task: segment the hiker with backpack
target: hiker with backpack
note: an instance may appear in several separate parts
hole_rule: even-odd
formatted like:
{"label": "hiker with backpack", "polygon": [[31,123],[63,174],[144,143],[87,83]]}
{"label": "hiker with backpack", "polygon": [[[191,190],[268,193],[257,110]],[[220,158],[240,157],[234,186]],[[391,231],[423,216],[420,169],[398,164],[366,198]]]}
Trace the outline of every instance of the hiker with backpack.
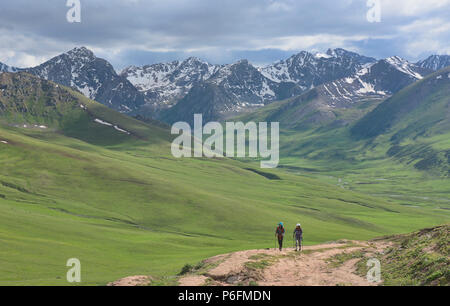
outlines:
{"label": "hiker with backpack", "polygon": [[293,237],[295,241],[295,250],[297,251],[301,251],[302,247],[303,233],[303,229],[302,231],[301,225],[302,224],[298,223],[293,233]]}
{"label": "hiker with backpack", "polygon": [[282,251],[283,239],[284,239],[285,231],[284,226],[282,222],[280,222],[277,227],[275,232],[275,236],[278,238],[279,250]]}

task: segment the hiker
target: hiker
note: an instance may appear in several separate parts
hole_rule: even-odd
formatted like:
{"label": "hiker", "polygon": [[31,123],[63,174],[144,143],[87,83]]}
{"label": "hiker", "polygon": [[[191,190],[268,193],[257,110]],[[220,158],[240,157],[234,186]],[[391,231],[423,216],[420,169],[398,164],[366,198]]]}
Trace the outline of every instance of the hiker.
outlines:
{"label": "hiker", "polygon": [[303,231],[300,223],[298,223],[293,233],[293,237],[295,241],[295,247],[296,251],[301,251],[302,246],[301,248],[303,238],[302,235],[303,235]]}
{"label": "hiker", "polygon": [[284,238],[285,230],[282,222],[280,222],[277,227],[275,232],[275,236],[278,238],[279,250],[282,251],[283,240]]}

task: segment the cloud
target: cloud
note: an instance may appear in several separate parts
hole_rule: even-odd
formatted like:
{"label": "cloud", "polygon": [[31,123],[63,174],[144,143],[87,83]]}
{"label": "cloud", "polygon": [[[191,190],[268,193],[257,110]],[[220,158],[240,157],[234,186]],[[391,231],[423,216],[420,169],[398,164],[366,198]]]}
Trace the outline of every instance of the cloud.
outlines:
{"label": "cloud", "polygon": [[[329,47],[343,47],[375,57],[386,57],[394,54],[415,59],[420,55],[448,51],[449,31],[444,25],[446,20],[450,20],[450,0],[381,0],[382,23],[369,23],[366,18],[367,9],[366,0],[166,0],[82,0],[81,23],[67,23],[66,18],[67,8],[64,1],[42,0],[16,0],[3,3],[0,12],[0,61],[11,65],[24,66],[37,63],[76,46],[85,45],[112,62],[118,68],[131,64],[139,64],[183,58],[192,54],[219,63],[234,61],[245,55],[255,62],[277,60],[281,57],[303,49],[312,50],[323,50]],[[441,19],[444,23],[438,24]]]}
{"label": "cloud", "polygon": [[450,20],[446,20],[439,18],[431,18],[433,19],[416,20],[404,26],[400,27],[399,31],[405,35],[410,35],[410,33],[414,33],[414,38],[409,40],[406,45],[406,51],[408,55],[417,57],[426,53],[431,49],[436,51],[436,53],[445,54],[450,54]]}
{"label": "cloud", "polygon": [[410,16],[419,17],[430,12],[442,9],[450,6],[450,0],[425,0],[427,1],[419,0],[381,0],[381,5],[382,9],[389,17],[396,16]]}

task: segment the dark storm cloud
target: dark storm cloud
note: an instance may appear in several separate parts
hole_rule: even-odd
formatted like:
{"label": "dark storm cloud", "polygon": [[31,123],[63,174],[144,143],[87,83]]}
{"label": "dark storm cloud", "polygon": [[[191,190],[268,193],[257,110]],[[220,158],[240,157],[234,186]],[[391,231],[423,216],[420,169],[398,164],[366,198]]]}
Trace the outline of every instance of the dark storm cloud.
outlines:
{"label": "dark storm cloud", "polygon": [[345,47],[371,56],[384,57],[395,54],[413,59],[428,53],[450,53],[449,39],[450,1],[442,0],[417,1],[413,0],[382,0],[382,23],[369,23],[366,18],[367,8],[365,0],[195,0],[81,0],[82,10],[81,23],[67,23],[66,18],[67,8],[65,0],[15,0],[2,1],[0,11],[0,38],[4,42],[0,48],[0,60],[14,65],[25,66],[39,62],[75,46],[86,45],[119,67],[131,64],[141,64],[178,59],[193,55],[215,62],[227,62],[246,57],[257,63],[269,62],[286,57],[290,54],[300,50],[323,50],[329,47]]}

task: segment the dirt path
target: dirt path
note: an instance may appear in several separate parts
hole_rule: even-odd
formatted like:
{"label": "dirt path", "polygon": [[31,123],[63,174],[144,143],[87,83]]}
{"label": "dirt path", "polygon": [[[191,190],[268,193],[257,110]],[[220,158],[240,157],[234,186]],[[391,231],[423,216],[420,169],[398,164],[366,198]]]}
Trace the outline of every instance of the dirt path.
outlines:
{"label": "dirt path", "polygon": [[[281,252],[275,249],[250,250],[216,256],[203,261],[201,266],[197,270],[178,278],[179,286],[219,286],[242,285],[279,286],[335,286],[339,285],[372,286],[379,284],[369,283],[364,276],[358,275],[357,270],[357,264],[362,260],[370,258],[376,253],[382,252],[392,244],[383,240],[367,242],[343,240],[338,242],[304,247],[302,252],[297,252],[293,249],[286,249]],[[108,284],[108,286],[142,286],[149,285],[153,279],[147,276],[131,276]]]}
{"label": "dirt path", "polygon": [[258,282],[260,285],[273,286],[295,286],[310,285],[314,286],[319,285],[368,285],[368,282],[363,278],[355,274],[355,265],[358,259],[349,260],[339,267],[332,269],[326,261],[330,257],[343,253],[350,253],[362,249],[354,247],[345,250],[339,249],[332,249],[321,252],[315,252],[305,256],[297,255],[280,259],[277,263],[271,266],[264,271],[264,278]]}
{"label": "dirt path", "polygon": [[[206,264],[215,266],[208,271],[203,271],[198,275],[194,273],[179,279],[179,285],[184,286],[191,286],[214,285],[220,286],[239,285],[284,286],[334,286],[338,285],[371,286],[378,284],[369,283],[366,278],[356,274],[356,264],[364,257],[370,257],[376,252],[384,250],[389,244],[382,242],[375,242],[371,243],[354,241],[343,241],[341,242],[308,247],[304,247],[303,252],[295,252],[292,248],[280,252],[274,249],[266,250],[252,250],[217,256],[209,259]],[[355,253],[359,258],[353,258]]]}
{"label": "dirt path", "polygon": [[[449,262],[441,259],[448,256],[448,251],[444,246],[448,245],[449,224],[432,228],[423,229],[415,233],[386,236],[367,241],[358,241],[342,240],[325,244],[305,247],[301,252],[297,252],[293,249],[286,249],[281,252],[274,249],[249,250],[220,255],[205,260],[193,267],[185,265],[183,272],[189,271],[182,276],[165,276],[158,279],[145,276],[137,276],[125,278],[108,285],[115,286],[168,285],[193,286],[299,286],[370,286],[383,285],[384,283],[370,283],[366,278],[367,270],[376,266],[366,267],[367,262],[372,258],[380,259],[383,266],[383,271],[390,276],[386,278],[386,285],[422,285],[441,286],[449,285],[444,272]],[[422,263],[424,258],[431,263],[429,274],[416,273],[408,268]],[[415,257],[408,256],[412,253],[419,254]],[[437,275],[441,277],[431,279]]]}

